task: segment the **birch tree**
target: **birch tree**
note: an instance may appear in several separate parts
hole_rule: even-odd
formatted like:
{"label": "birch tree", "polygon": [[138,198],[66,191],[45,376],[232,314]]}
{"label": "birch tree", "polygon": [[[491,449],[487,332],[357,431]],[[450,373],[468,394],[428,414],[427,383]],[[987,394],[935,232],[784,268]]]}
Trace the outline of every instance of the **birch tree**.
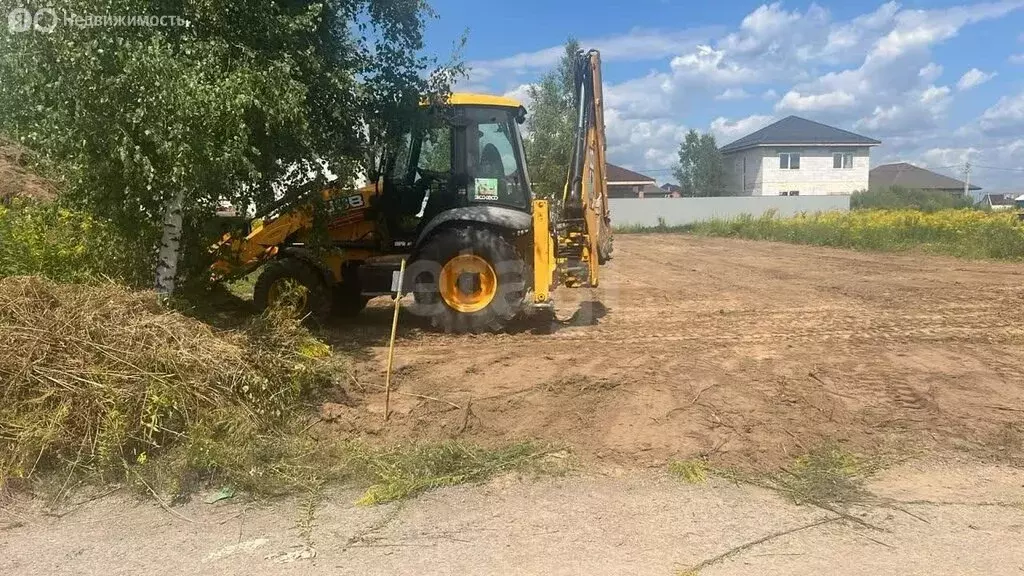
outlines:
{"label": "birch tree", "polygon": [[[204,224],[213,218],[217,202],[228,201],[241,209],[274,199],[272,192],[330,173],[346,181],[360,168],[369,140],[413,113],[423,95],[446,93],[452,70],[444,67],[430,74],[437,62],[423,55],[423,30],[432,11],[420,0],[352,0],[228,2],[217,0],[159,3],[143,0],[69,0],[59,3],[53,28],[0,33],[0,131],[43,157],[46,171],[60,180],[64,193],[61,201],[111,219],[131,236],[153,248],[158,289],[169,292],[179,271],[179,245],[189,257],[205,256]],[[76,17],[110,16],[89,26]],[[0,4],[4,15],[20,3],[4,0]],[[137,25],[142,15],[155,25]]]}

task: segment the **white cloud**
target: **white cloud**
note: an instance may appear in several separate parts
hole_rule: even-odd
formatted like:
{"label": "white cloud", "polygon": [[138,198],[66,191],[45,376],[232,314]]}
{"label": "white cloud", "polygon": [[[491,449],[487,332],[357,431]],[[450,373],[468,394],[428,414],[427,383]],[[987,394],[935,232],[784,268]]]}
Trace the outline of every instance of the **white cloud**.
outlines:
{"label": "white cloud", "polygon": [[[989,19],[998,18],[1024,6],[1024,0],[1015,0],[929,10],[900,10],[891,15],[891,29],[876,29],[879,34],[859,67],[827,73],[814,80],[796,85],[777,105],[776,109],[825,113],[825,120],[839,123],[860,118],[859,123],[864,126],[881,126],[882,120],[890,117],[922,119],[931,111],[939,114],[945,109],[936,109],[933,105],[921,100],[922,93],[941,75],[941,67],[930,61],[930,48],[957,35],[963,26]],[[878,18],[883,21],[888,11]]]}
{"label": "white cloud", "polygon": [[749,98],[751,95],[741,88],[729,88],[716,96],[715,95],[715,100],[724,101],[730,101],[741,100]]}
{"label": "white cloud", "polygon": [[502,94],[503,96],[517,100],[524,106],[529,109],[532,102],[530,95],[530,90],[535,86],[532,84],[522,84]]}
{"label": "white cloud", "polygon": [[[603,61],[630,61],[634,62],[667,58],[691,49],[714,32],[714,28],[702,28],[675,31],[653,30],[636,28],[627,33],[580,40],[581,45],[585,50],[591,47],[600,48]],[[481,60],[469,62],[470,74],[475,80],[483,80],[494,77],[500,72],[508,72],[523,73],[545,71],[556,66],[564,53],[564,45],[556,45],[528,52],[519,53],[503,58],[491,60]]]}
{"label": "white cloud", "polygon": [[757,37],[765,37],[777,35],[786,31],[791,26],[802,19],[802,15],[797,12],[786,12],[781,7],[781,2],[776,2],[770,5],[763,5],[756,9],[742,20],[740,29],[751,34],[746,38]]}
{"label": "white cloud", "polygon": [[652,73],[647,76],[636,78],[617,84],[606,84],[604,88],[605,103],[607,107],[616,108],[626,116],[647,118],[658,117],[670,114],[672,110],[671,103],[676,88],[665,73]]}
{"label": "white cloud", "polygon": [[[957,129],[948,126],[958,78],[948,78],[932,54],[936,47],[958,36],[966,26],[1001,17],[1024,6],[1024,0],[962,1],[962,5],[919,9],[901,7],[896,1],[882,3],[852,18],[839,19],[814,2],[807,7],[768,1],[750,12],[730,31],[706,29],[673,31],[639,29],[582,42],[583,46],[599,48],[607,62],[652,62],[634,77],[605,84],[606,118],[610,161],[635,168],[667,167],[674,163],[678,145],[685,133],[684,122],[714,109],[714,102],[747,98],[749,116],[736,120],[711,114],[710,128],[722,144],[741,137],[786,114],[797,113],[822,122],[859,131],[884,140],[874,156],[928,161],[924,152],[956,146],[984,151],[1007,146],[1007,140],[1024,132],[1017,99],[1002,99],[977,119]],[[473,63],[473,83],[498,85],[496,92],[520,96],[539,73],[555,66],[564,49],[560,45],[499,59]],[[1024,64],[1024,52],[1009,61]],[[971,72],[990,78],[994,70]],[[967,77],[967,84],[982,79]]]}
{"label": "white cloud", "polygon": [[1014,96],[1002,96],[996,104],[984,111],[979,119],[979,125],[983,133],[993,135],[1014,135],[1024,131],[1024,90]]}
{"label": "white cloud", "polygon": [[605,112],[606,134],[608,143],[607,158],[611,163],[633,169],[656,169],[673,167],[677,160],[677,149],[687,130],[683,124],[667,120],[648,120],[624,117],[616,108],[607,108]]}
{"label": "white cloud", "polygon": [[896,58],[909,52],[922,49],[955,36],[963,26],[982,21],[1002,17],[1024,6],[1020,0],[1004,0],[1006,1],[985,3],[934,10],[903,10],[896,15],[897,26],[876,44],[873,53],[877,58]]}
{"label": "white cloud", "polygon": [[1024,52],[1019,54],[1015,54],[1011,55],[1008,59],[1010,63],[1015,64],[1024,64]]}
{"label": "white cloud", "polygon": [[676,82],[692,88],[707,84],[722,85],[746,85],[774,81],[790,81],[809,77],[810,69],[819,64],[828,39],[830,15],[823,7],[813,4],[805,11],[786,11],[779,2],[760,6],[743,19],[738,30],[710,43],[704,44],[673,59],[671,68]]}
{"label": "white cloud", "polygon": [[874,12],[856,17],[851,22],[835,24],[829,31],[827,43],[822,51],[824,55],[833,57],[842,56],[843,54],[862,55],[867,52],[870,46],[882,31],[886,30],[892,25],[899,10],[899,4],[895,2],[889,2],[882,5]]}
{"label": "white cloud", "polygon": [[949,175],[957,178],[962,177],[962,174],[957,174],[950,169],[955,170],[955,166],[961,165],[970,160],[978,157],[980,150],[973,147],[966,147],[964,148],[932,148],[925,151],[920,155],[919,165],[927,168],[936,169],[941,169]]}
{"label": "white cloud", "polygon": [[776,106],[776,111],[789,110],[800,112],[818,112],[849,108],[856,103],[855,97],[846,91],[840,90],[818,94],[804,94],[794,89],[785,94]]}
{"label": "white cloud", "polygon": [[698,80],[714,84],[740,84],[748,82],[759,77],[762,72],[756,69],[746,67],[734,61],[726,59],[726,52],[722,50],[717,50],[707,45],[699,45],[694,52],[673,58],[670,65],[672,70],[677,78]]}
{"label": "white cloud", "polygon": [[918,75],[925,82],[934,82],[943,74],[943,67],[935,63],[930,63],[920,69]]}
{"label": "white cloud", "polygon": [[665,58],[691,48],[713,31],[709,28],[668,32],[653,30],[634,29],[627,34],[580,42],[585,50],[591,46],[599,48],[603,59],[610,61],[639,61]]}
{"label": "white cloud", "polygon": [[937,114],[945,110],[948,105],[950,92],[950,88],[946,86],[938,87],[931,85],[921,92],[919,99],[920,103],[926,106],[933,113]]}
{"label": "white cloud", "polygon": [[496,72],[504,70],[514,70],[524,72],[529,69],[546,69],[553,68],[559,61],[564,51],[563,46],[553,46],[538,51],[517,54],[501,59],[489,61],[473,61],[468,63],[469,73],[472,78],[483,80],[492,77]]}
{"label": "white cloud", "polygon": [[[972,183],[982,186],[986,191],[1011,190],[1024,190],[1021,184],[1020,173],[1012,170],[1024,170],[1024,140],[1018,132],[1007,137],[995,137],[983,134],[975,125],[968,125],[954,131],[951,139],[949,130],[935,130],[929,133],[909,138],[898,137],[885,139],[882,146],[871,153],[873,165],[898,161],[905,161],[958,178],[963,176],[959,169],[965,161],[970,160],[975,165],[971,177]],[[1000,168],[994,170],[987,166]]]}
{"label": "white cloud", "polygon": [[982,71],[977,68],[972,68],[961,77],[957,84],[957,88],[962,91],[971,89],[984,83],[990,80],[998,74],[996,72],[988,73]]}
{"label": "white cloud", "polygon": [[909,93],[906,102],[885,106],[877,106],[871,114],[854,123],[854,129],[870,132],[873,136],[911,135],[935,128],[938,119],[943,117],[951,102],[951,89],[946,86],[929,85],[922,90]]}
{"label": "white cloud", "polygon": [[764,127],[772,123],[776,119],[772,116],[764,115],[752,115],[733,121],[724,117],[715,118],[710,125],[710,131],[715,137],[719,145],[724,145]]}

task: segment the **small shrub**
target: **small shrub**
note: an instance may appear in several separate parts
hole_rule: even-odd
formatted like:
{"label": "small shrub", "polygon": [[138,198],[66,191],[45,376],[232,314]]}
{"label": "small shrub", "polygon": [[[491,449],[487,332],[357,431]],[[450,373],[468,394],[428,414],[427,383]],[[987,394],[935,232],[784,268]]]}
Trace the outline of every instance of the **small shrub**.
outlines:
{"label": "small shrub", "polygon": [[104,220],[51,203],[16,200],[9,205],[0,205],[0,277],[17,276],[42,276],[56,281],[82,283],[113,279],[129,285],[142,286],[151,283],[152,260],[155,232],[147,230],[132,238],[126,237]]}
{"label": "small shrub", "polygon": [[974,204],[973,198],[961,195],[956,195],[945,192],[909,189],[896,186],[885,188],[877,188],[853,193],[851,197],[851,209],[882,209],[891,210],[910,209],[931,212],[952,209],[972,208]]}

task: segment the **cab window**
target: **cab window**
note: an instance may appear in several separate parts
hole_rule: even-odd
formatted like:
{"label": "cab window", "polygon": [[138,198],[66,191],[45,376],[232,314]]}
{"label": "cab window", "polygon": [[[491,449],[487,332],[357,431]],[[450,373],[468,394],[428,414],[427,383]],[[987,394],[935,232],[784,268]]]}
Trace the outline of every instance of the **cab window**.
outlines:
{"label": "cab window", "polygon": [[451,168],[451,127],[444,126],[427,131],[424,135],[418,161],[418,177],[422,176],[422,172],[426,171],[437,175],[449,173]]}
{"label": "cab window", "polygon": [[468,122],[466,133],[467,168],[469,179],[469,195],[471,201],[504,204],[524,208],[528,202],[528,190],[521,164],[518,127],[509,111],[504,109],[473,108],[467,111],[466,118]]}
{"label": "cab window", "polygon": [[407,132],[402,137],[395,145],[393,155],[387,175],[392,181],[399,182],[405,181],[408,176],[410,164],[411,148],[411,134]]}

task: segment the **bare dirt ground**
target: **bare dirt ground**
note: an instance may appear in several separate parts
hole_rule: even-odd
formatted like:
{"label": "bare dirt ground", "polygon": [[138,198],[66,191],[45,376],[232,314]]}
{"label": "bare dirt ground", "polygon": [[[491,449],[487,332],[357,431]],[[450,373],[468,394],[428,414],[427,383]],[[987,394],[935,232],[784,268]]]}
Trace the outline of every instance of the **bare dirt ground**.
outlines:
{"label": "bare dirt ground", "polygon": [[[413,317],[401,322],[391,423],[382,425],[385,349],[392,310],[379,301],[353,324],[328,332],[333,342],[360,357],[322,413],[327,423],[312,430],[380,441],[455,437],[495,445],[519,439],[540,439],[567,446],[585,462],[584,474],[537,481],[505,476],[484,484],[435,491],[409,502],[373,507],[353,506],[357,491],[335,488],[313,507],[301,498],[267,503],[235,499],[207,506],[200,498],[172,510],[122,494],[71,503],[56,516],[41,501],[19,500],[0,510],[0,574],[156,574],[684,574],[697,565],[701,576],[752,574],[1024,574],[1024,445],[1024,266],[911,255],[878,255],[788,245],[667,236],[619,236],[615,261],[605,268],[602,289],[591,291],[558,290],[559,314],[571,320],[554,325],[534,318],[505,334],[469,337],[425,333]],[[837,440],[856,452],[909,458],[869,480],[866,498],[848,506],[854,520],[817,507],[792,505],[777,493],[716,478],[704,485],[687,485],[643,468],[678,458],[707,455],[715,466],[770,471],[825,439]]]}
{"label": "bare dirt ground", "polygon": [[348,386],[347,406],[326,406],[335,433],[376,436],[385,439],[465,437],[485,443],[531,438],[567,444],[580,456],[618,466],[662,465],[667,459],[707,454],[716,464],[767,470],[826,438],[838,439],[856,452],[909,454],[951,449],[1020,462],[1024,415],[1024,264],[967,261],[934,256],[876,254],[772,243],[666,235],[620,235],[614,259],[604,270],[600,290],[556,290],[560,317],[573,317],[555,327],[542,320],[525,321],[504,335],[452,336],[422,331],[414,318],[405,317],[397,344],[393,422],[385,429],[381,425],[386,344],[391,311],[386,300],[375,304],[355,324],[333,332],[335,344],[362,348]]}

